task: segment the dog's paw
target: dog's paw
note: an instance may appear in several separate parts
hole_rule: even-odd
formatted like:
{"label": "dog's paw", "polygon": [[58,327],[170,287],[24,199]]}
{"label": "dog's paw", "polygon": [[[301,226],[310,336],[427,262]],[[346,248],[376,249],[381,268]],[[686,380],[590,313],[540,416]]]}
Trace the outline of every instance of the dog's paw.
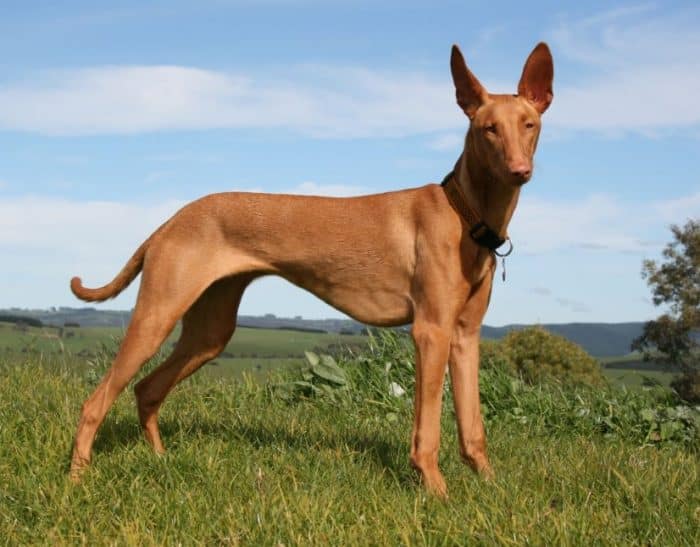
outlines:
{"label": "dog's paw", "polygon": [[423,475],[422,479],[423,487],[428,495],[444,500],[448,499],[447,487],[446,483],[441,473],[438,471],[433,473]]}
{"label": "dog's paw", "polygon": [[73,457],[70,467],[69,474],[69,478],[72,483],[76,484],[80,483],[85,473],[89,467],[90,462],[89,460]]}

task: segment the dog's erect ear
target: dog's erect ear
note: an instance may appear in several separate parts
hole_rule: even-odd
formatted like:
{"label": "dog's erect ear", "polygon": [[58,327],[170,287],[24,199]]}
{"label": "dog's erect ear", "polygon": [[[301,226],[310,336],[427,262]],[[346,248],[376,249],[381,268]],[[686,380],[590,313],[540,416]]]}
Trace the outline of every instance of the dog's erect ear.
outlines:
{"label": "dog's erect ear", "polygon": [[553,60],[548,46],[544,42],[540,42],[531,53],[526,61],[518,87],[518,94],[532,103],[532,104],[540,114],[544,113],[551,103],[553,98],[552,83],[553,85]]}
{"label": "dog's erect ear", "polygon": [[469,118],[473,118],[477,109],[486,101],[488,94],[475,76],[470,71],[467,67],[464,59],[457,45],[452,46],[450,65],[453,80],[456,90],[456,94],[457,102]]}

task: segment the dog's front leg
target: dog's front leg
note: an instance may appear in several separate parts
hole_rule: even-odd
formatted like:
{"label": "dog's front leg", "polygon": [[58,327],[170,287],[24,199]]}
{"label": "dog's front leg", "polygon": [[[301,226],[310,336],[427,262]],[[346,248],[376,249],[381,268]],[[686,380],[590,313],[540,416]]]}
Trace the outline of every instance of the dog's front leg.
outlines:
{"label": "dog's front leg", "polygon": [[486,438],[481,413],[479,387],[479,346],[481,322],[487,308],[492,279],[486,278],[474,292],[461,313],[451,337],[449,357],[449,365],[458,429],[460,453],[463,460],[476,471],[490,478],[493,474],[486,452]]}
{"label": "dog's front leg", "polygon": [[416,349],[416,378],[414,423],[411,448],[411,464],[420,472],[422,481],[427,491],[444,498],[447,492],[446,484],[438,466],[438,455],[440,439],[440,419],[445,371],[449,345],[449,335],[447,330],[430,322],[414,321],[412,333]]}
{"label": "dog's front leg", "polygon": [[475,332],[463,332],[455,335],[451,344],[449,359],[449,365],[458,429],[460,454],[463,460],[477,472],[488,477],[492,476],[492,472],[486,452],[486,438],[480,408],[479,385],[479,330]]}

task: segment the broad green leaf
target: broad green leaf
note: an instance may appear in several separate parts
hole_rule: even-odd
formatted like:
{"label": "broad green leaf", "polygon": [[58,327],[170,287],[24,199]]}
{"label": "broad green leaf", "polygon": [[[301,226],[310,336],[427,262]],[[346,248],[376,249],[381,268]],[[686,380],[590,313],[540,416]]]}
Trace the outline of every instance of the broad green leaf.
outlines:
{"label": "broad green leaf", "polygon": [[325,354],[321,354],[320,359],[321,363],[327,366],[332,368],[334,367],[341,371],[342,373],[342,369],[339,368],[335,360],[332,356]]}
{"label": "broad green leaf", "polygon": [[322,355],[319,362],[312,366],[312,372],[319,377],[330,382],[340,385],[345,385],[347,382],[345,371],[340,368],[332,357],[327,355]]}
{"label": "broad green leaf", "polygon": [[345,385],[347,381],[343,372],[338,373],[338,371],[321,363],[320,363],[312,367],[312,372],[317,376],[327,381],[334,383],[338,385]]}
{"label": "broad green leaf", "polygon": [[305,351],[305,355],[307,360],[311,366],[316,366],[319,362],[319,357],[316,353],[309,351]]}

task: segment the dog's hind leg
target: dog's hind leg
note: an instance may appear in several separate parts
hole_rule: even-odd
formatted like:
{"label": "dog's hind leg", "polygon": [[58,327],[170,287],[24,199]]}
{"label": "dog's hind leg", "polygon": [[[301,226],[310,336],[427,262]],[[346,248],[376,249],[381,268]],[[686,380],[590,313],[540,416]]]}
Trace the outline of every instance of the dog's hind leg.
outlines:
{"label": "dog's hind leg", "polygon": [[138,299],[127,332],[111,367],[93,393],[83,405],[74,443],[71,465],[71,477],[78,479],[82,470],[89,464],[92,446],[98,429],[114,401],[147,360],[153,356],[170,333],[177,322],[213,281],[217,279],[213,268],[203,273],[202,260],[174,263],[170,258],[169,248],[149,249],[144,268]]}
{"label": "dog's hind leg", "polygon": [[153,310],[137,305],[125,337],[111,367],[91,396],[83,404],[74,444],[71,465],[71,477],[76,481],[80,476],[81,472],[90,462],[92,446],[98,429],[111,406],[118,396],[147,360],[155,354],[161,344],[167,337],[180,317],[170,313],[162,313],[162,306]]}
{"label": "dog's hind leg", "polygon": [[166,396],[178,383],[192,374],[208,361],[216,357],[225,347],[235,330],[237,311],[244,290],[250,281],[250,277],[237,276],[222,279],[215,282],[201,295],[183,317],[181,337],[171,355],[156,369],[138,383],[135,388],[139,417],[146,438],[157,453],[163,453],[164,449],[158,426],[158,412]]}

